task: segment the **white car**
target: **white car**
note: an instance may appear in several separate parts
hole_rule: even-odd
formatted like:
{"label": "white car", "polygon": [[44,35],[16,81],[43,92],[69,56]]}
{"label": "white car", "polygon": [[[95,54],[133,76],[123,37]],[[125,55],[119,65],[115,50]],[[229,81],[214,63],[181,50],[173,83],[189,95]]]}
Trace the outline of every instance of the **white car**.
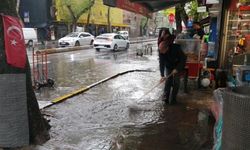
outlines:
{"label": "white car", "polygon": [[38,40],[37,35],[37,30],[34,28],[22,28],[25,42],[26,45],[31,46],[35,46],[33,45],[37,44]]}
{"label": "white car", "polygon": [[118,34],[122,35],[125,39],[129,39],[129,32],[127,31],[118,31]]}
{"label": "white car", "polygon": [[60,39],[59,38],[58,45],[59,47],[72,46],[79,46],[88,45],[92,45],[94,40],[94,36],[89,33],[85,32],[73,32],[71,33]]}
{"label": "white car", "polygon": [[107,34],[102,34],[96,37],[93,44],[95,49],[98,51],[101,49],[105,49],[112,50],[116,51],[120,49],[124,49],[127,50],[129,48],[130,44],[129,40],[126,39],[122,36],[118,34],[114,33],[105,33]]}

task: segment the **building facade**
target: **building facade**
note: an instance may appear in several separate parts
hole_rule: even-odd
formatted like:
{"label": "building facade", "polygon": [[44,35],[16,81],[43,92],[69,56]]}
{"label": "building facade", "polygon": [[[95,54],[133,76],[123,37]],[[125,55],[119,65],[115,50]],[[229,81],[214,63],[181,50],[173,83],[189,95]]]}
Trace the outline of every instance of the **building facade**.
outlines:
{"label": "building facade", "polygon": [[124,10],[123,13],[123,20],[124,24],[128,24],[129,26],[129,33],[130,37],[136,37],[140,36],[141,32],[140,31],[140,25],[142,16],[133,12],[131,12]]}
{"label": "building facade", "polygon": [[[81,15],[77,22],[79,27],[83,27],[81,28],[91,33],[96,36],[102,33],[108,32],[108,6],[104,5],[102,0],[95,0],[94,4],[91,8],[89,22],[87,20],[89,12],[89,11]],[[129,26],[123,22],[123,10],[116,8],[111,8],[110,6],[110,16],[111,32],[115,32],[119,30],[124,30],[128,28]],[[57,11],[56,16],[56,22],[59,24],[70,24],[70,18],[68,18],[69,12],[66,7],[62,5],[62,0],[56,0],[56,7]],[[78,3],[75,4],[83,5],[80,0],[74,0]],[[85,25],[89,24],[88,25],[88,26]]]}
{"label": "building facade", "polygon": [[[72,17],[67,7],[66,8],[66,3],[71,4],[74,10],[79,10],[85,7],[83,1],[79,0],[73,0],[69,1],[61,0],[42,0],[38,1],[30,0],[21,0],[20,3],[20,9],[19,13],[24,23],[25,27],[37,29],[38,37],[39,41],[52,40],[58,39],[69,33],[72,27]],[[111,32],[116,32],[120,30],[125,30],[129,31],[130,37],[136,37],[146,35],[155,28],[155,15],[149,20],[147,25],[143,28],[145,23],[146,17],[136,13],[128,11],[113,7],[110,7],[110,14]],[[95,0],[95,4],[91,7],[89,22],[89,24],[87,20],[89,11],[81,15],[82,16],[78,19],[77,26],[81,29],[91,33],[95,36],[108,31],[108,6],[104,5],[102,0]]]}
{"label": "building facade", "polygon": [[41,0],[37,1],[31,0],[21,0],[20,3],[19,14],[22,19],[24,23],[24,26],[28,28],[35,28],[37,29],[38,39],[41,41],[45,40],[50,39],[50,28],[52,24],[53,20],[53,13],[52,0]]}

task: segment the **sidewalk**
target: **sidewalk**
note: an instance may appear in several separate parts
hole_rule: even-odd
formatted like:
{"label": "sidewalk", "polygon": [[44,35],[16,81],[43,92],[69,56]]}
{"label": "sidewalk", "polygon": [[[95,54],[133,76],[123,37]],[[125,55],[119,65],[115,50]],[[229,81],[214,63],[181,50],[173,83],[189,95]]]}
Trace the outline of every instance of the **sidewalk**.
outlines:
{"label": "sidewalk", "polygon": [[[212,100],[212,91],[208,89],[201,91],[190,85],[192,93],[184,94],[182,89],[178,97],[178,104],[173,106],[165,105],[160,96],[163,86],[159,87],[141,100],[137,110],[129,110],[129,100],[139,101],[133,93],[127,94],[127,90],[138,89],[133,92],[140,91],[147,91],[157,80],[158,74],[153,72],[151,73],[133,73],[122,76],[104,83],[90,90],[84,94],[74,97],[70,100],[62,104],[53,106],[44,110],[44,114],[49,114],[48,120],[50,118],[52,127],[51,132],[52,136],[51,140],[46,143],[42,146],[37,147],[44,150],[69,148],[70,149],[83,149],[81,150],[93,149],[100,150],[103,146],[107,149],[124,150],[204,150],[211,150],[213,143],[213,122],[211,118],[209,110]],[[150,77],[150,82],[140,82]],[[100,91],[111,91],[106,95]],[[129,77],[132,82],[126,82]]]}

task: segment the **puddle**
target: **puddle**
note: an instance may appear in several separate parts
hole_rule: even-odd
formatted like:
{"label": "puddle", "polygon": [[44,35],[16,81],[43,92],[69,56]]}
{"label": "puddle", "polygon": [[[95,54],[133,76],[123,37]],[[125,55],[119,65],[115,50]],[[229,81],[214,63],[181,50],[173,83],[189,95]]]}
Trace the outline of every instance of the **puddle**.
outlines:
{"label": "puddle", "polygon": [[[114,79],[92,89],[84,94],[75,97],[70,100],[45,110],[53,117],[50,117],[52,128],[52,139],[45,144],[43,148],[48,149],[55,148],[62,149],[66,148],[71,149],[93,149],[100,150],[104,149],[121,150],[138,150],[167,149],[194,150],[202,147],[208,140],[211,135],[208,123],[209,117],[205,111],[195,108],[191,109],[187,109],[185,102],[181,102],[178,106],[165,106],[160,99],[163,87],[158,87],[150,94],[140,100],[139,110],[131,111],[128,107],[128,100],[138,100],[133,93],[141,93],[138,91],[143,91],[144,93],[154,86],[158,81],[158,72],[137,72],[127,74]],[[150,82],[143,82],[147,79],[150,79]],[[188,98],[186,94],[181,99]]]}

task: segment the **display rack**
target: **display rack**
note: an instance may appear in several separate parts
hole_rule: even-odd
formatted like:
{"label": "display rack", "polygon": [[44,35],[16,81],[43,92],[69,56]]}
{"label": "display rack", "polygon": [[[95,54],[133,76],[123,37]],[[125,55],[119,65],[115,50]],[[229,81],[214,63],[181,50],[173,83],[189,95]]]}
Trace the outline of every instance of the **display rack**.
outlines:
{"label": "display rack", "polygon": [[245,6],[241,5],[243,6],[239,6],[235,9],[228,11],[226,28],[227,28],[226,34],[225,61],[228,66],[226,67],[228,68],[232,68],[232,72],[234,76],[235,73],[235,67],[237,70],[237,68],[240,64],[239,62],[244,62],[244,56],[240,57],[242,55],[246,55],[244,54],[250,53],[250,8],[249,6]]}
{"label": "display rack", "polygon": [[240,6],[236,9],[238,10],[233,10],[229,11],[228,17],[227,28],[228,29],[226,35],[226,52],[227,56],[226,57],[226,61],[230,64],[234,63],[233,62],[233,57],[239,54],[250,52],[250,7],[242,6]]}

